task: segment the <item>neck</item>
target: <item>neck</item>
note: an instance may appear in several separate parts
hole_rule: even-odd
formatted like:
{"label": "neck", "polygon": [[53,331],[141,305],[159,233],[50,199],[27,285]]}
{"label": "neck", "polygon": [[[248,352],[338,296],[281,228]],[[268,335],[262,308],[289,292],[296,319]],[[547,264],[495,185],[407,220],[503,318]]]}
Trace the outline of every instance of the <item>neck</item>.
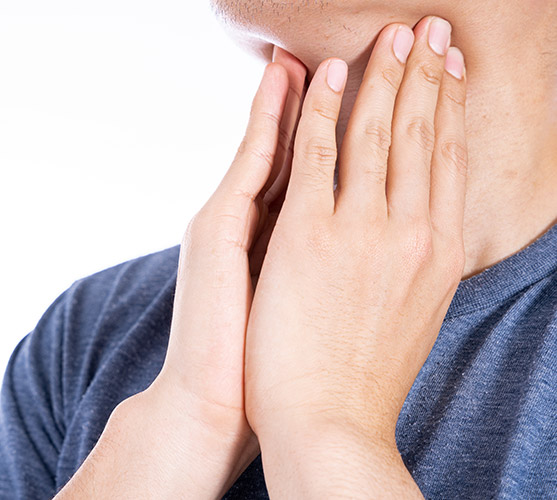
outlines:
{"label": "neck", "polygon": [[[497,19],[492,4],[485,2],[484,12],[455,12],[454,6],[446,12],[427,12],[446,18],[453,26],[453,45],[458,46],[466,57],[468,81],[467,110],[467,134],[469,161],[464,237],[467,263],[463,278],[468,278],[525,247],[553,225],[557,214],[557,42],[548,45],[555,17],[547,14],[548,7],[539,7],[543,2],[523,2],[512,4],[525,11],[512,14],[499,13],[502,19]],[[403,15],[394,12],[389,6],[383,14],[376,9],[366,18],[360,10],[343,19],[341,34],[335,33],[335,26],[320,31],[318,47],[305,43],[278,43],[301,59],[308,68],[310,78],[322,59],[333,55],[344,58],[349,64],[349,76],[338,128],[339,148],[368,59],[376,39],[383,27],[395,21],[414,26],[424,15],[422,11]],[[306,42],[312,35],[310,25],[304,37]],[[342,40],[351,40],[343,48]]]}

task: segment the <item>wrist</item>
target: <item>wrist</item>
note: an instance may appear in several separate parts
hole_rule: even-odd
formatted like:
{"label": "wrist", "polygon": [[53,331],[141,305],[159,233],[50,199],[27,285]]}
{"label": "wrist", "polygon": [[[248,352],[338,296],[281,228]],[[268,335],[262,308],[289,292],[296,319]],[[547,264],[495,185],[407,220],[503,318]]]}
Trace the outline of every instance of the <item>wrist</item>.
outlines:
{"label": "wrist", "polygon": [[238,440],[229,436],[217,435],[200,420],[191,417],[197,410],[193,404],[188,404],[184,401],[172,401],[158,392],[148,389],[123,401],[115,408],[94,448],[76,473],[56,498],[60,500],[80,498],[110,499],[115,498],[193,498],[206,499],[221,498],[257,453],[255,439]]}
{"label": "wrist", "polygon": [[299,492],[298,497],[305,498],[390,498],[410,498],[423,499],[421,492],[403,462],[394,440],[386,439],[381,432],[364,433],[357,427],[328,422],[314,423],[294,427],[290,426],[262,435],[258,434],[266,479],[271,497],[293,497]]}
{"label": "wrist", "polygon": [[[177,391],[157,381],[146,390],[123,401],[115,411],[119,426],[125,426],[125,432],[138,436],[150,436],[142,447],[148,449],[154,463],[165,464],[166,475],[165,483],[174,484],[180,489],[180,497],[187,491],[189,497],[202,498],[221,498],[244,470],[258,454],[259,449],[256,437],[245,424],[245,417],[234,410],[221,408],[219,418],[216,418],[214,409],[207,403],[188,393]],[[134,424],[127,425],[127,420]]]}

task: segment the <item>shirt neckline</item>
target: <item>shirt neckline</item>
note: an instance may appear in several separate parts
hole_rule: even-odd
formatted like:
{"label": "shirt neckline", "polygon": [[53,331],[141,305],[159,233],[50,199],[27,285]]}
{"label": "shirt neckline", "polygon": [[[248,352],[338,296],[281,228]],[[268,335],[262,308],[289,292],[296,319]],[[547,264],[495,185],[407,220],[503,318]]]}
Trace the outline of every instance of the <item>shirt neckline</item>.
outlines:
{"label": "shirt neckline", "polygon": [[475,275],[460,282],[446,315],[446,319],[475,311],[503,301],[523,289],[555,272],[557,268],[557,222],[534,241],[524,248]]}

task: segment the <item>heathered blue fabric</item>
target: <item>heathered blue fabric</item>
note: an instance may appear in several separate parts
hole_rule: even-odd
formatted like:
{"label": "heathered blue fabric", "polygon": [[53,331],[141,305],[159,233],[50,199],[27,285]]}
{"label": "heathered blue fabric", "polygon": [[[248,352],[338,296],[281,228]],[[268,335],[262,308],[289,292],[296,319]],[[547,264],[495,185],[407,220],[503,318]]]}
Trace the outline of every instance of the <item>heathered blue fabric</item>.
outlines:
{"label": "heathered blue fabric", "polygon": [[[459,285],[435,345],[409,393],[397,423],[397,445],[408,468],[427,499],[557,499],[557,225],[553,227],[530,246]],[[161,368],[168,341],[179,246],[167,250],[127,262],[78,281],[52,304],[34,330],[19,343],[10,360],[2,386],[0,420],[0,497],[8,499],[50,499],[76,471],[95,444],[113,408],[125,398],[148,387]],[[244,473],[225,498],[234,499],[268,499],[259,457]]]}

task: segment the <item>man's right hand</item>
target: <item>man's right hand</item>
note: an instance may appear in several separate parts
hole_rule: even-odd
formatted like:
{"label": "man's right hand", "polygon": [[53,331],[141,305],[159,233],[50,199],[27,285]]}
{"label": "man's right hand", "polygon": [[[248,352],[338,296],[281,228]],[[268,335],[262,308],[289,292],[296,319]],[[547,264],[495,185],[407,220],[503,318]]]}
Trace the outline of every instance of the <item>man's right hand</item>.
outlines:
{"label": "man's right hand", "polygon": [[[305,82],[306,70],[302,63],[285,51],[276,49],[274,63],[268,65],[253,103],[246,135],[231,166],[215,192],[190,223],[182,242],[169,344],[163,368],[149,388],[123,401],[116,407],[95,447],[75,475],[59,494],[56,499],[77,498],[221,498],[259,452],[259,445],[246,419],[244,407],[244,347],[247,322],[261,261],[273,226],[266,203],[281,206],[280,194],[286,187],[292,140],[298,118]],[[223,83],[230,77],[223,74]]]}

